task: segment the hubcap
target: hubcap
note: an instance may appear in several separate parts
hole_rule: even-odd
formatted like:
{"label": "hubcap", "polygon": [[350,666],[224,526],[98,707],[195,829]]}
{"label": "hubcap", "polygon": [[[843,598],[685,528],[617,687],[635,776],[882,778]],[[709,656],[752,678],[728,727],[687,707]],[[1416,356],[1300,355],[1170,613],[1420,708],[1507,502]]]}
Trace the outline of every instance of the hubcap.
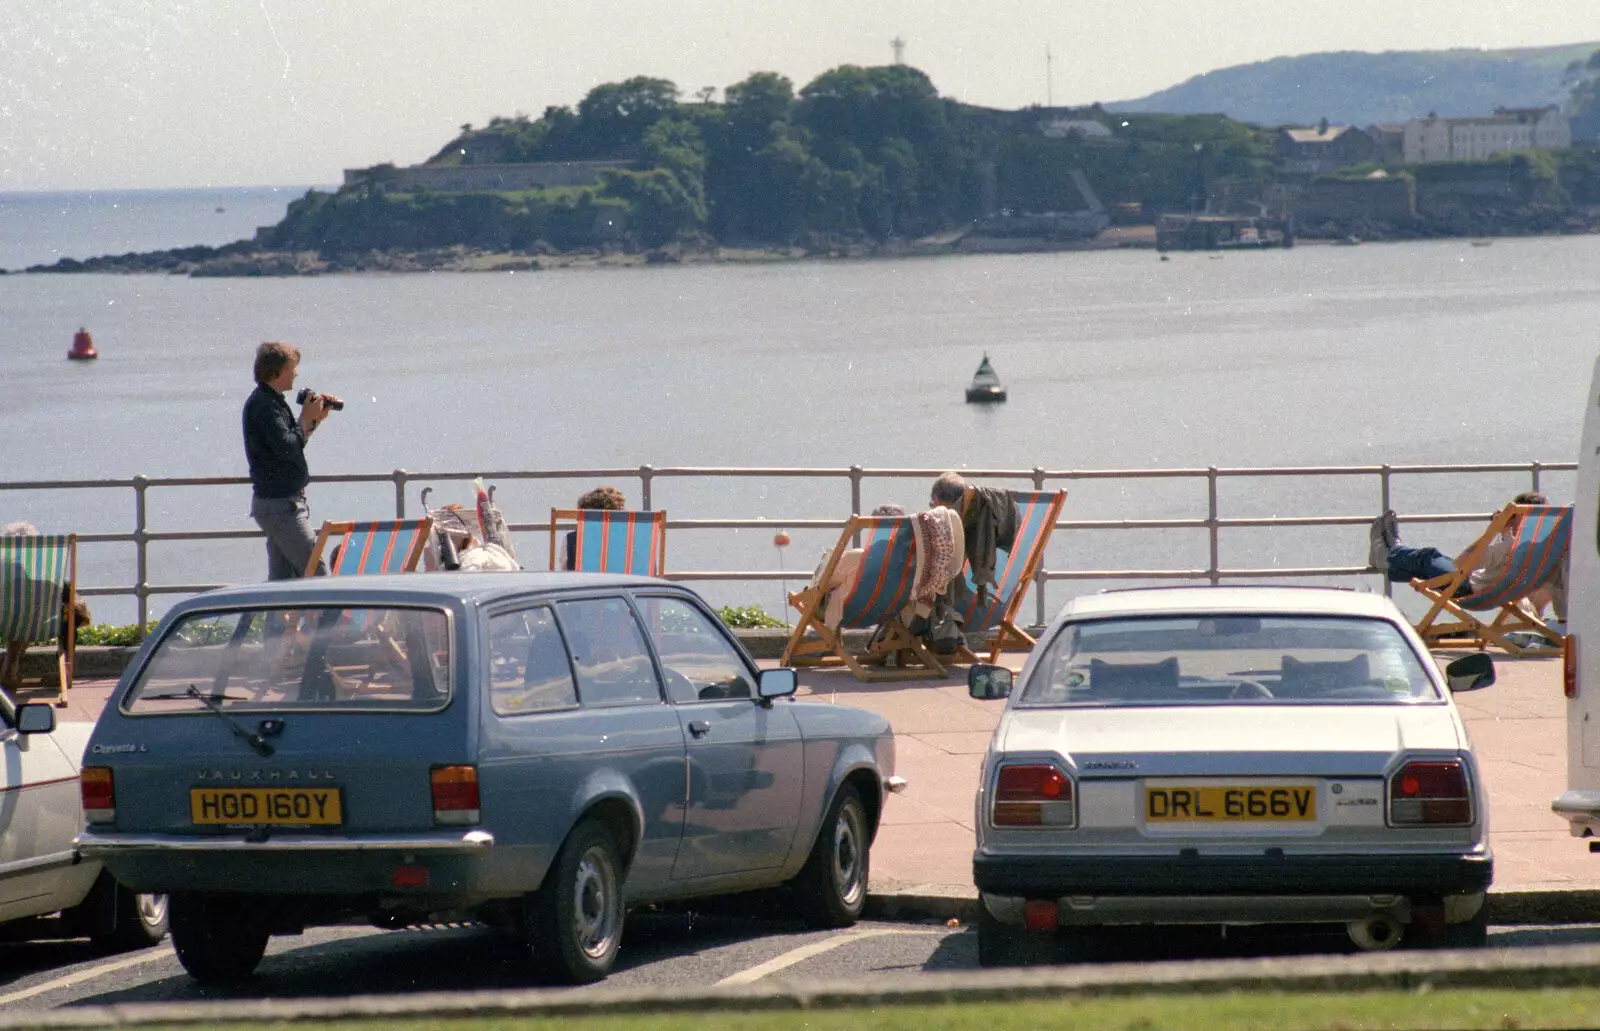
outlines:
{"label": "hubcap", "polygon": [[168,906],[168,896],[161,894],[141,894],[136,896],[137,911],[141,921],[146,927],[153,928],[161,924],[166,918]]}
{"label": "hubcap", "polygon": [[590,847],[579,861],[573,886],[574,920],[577,942],[583,953],[593,959],[600,959],[610,949],[617,932],[619,905],[616,874],[610,858],[601,847]]}
{"label": "hubcap", "polygon": [[834,831],[833,864],[833,875],[840,899],[847,905],[854,906],[864,890],[861,813],[857,807],[847,805],[842,807]]}

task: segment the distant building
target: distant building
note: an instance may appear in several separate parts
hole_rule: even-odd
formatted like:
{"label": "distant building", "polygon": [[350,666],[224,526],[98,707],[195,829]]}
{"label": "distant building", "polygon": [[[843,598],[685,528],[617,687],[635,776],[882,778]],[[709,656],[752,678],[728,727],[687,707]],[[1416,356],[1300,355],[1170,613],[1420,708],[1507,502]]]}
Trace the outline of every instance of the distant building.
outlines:
{"label": "distant building", "polygon": [[1366,127],[1365,131],[1373,140],[1377,149],[1376,160],[1386,164],[1398,164],[1403,162],[1405,129],[1406,123],[1379,123]]}
{"label": "distant building", "polygon": [[348,169],[344,171],[345,186],[367,183],[386,193],[409,193],[421,188],[436,192],[478,192],[511,191],[599,185],[601,173],[608,169],[628,169],[633,163],[626,160],[596,160],[508,164],[422,165],[400,168],[381,166],[365,169]]}
{"label": "distant building", "polygon": [[1412,120],[1406,124],[1403,143],[1403,160],[1407,165],[1457,160],[1482,160],[1498,153],[1537,149],[1567,149],[1572,143],[1570,123],[1559,107],[1552,105],[1544,108],[1498,108],[1489,116],[1450,118],[1431,117]]}
{"label": "distant building", "polygon": [[1289,127],[1279,130],[1275,142],[1275,156],[1280,169],[1288,174],[1307,175],[1325,174],[1376,159],[1377,147],[1372,137],[1362,130],[1352,126],[1330,125],[1325,121],[1316,127],[1304,128]]}
{"label": "distant building", "polygon": [[1039,120],[1039,130],[1045,137],[1060,138],[1075,134],[1087,140],[1110,140],[1113,136],[1111,129],[1099,121],[1088,119],[1064,117],[1050,117]]}

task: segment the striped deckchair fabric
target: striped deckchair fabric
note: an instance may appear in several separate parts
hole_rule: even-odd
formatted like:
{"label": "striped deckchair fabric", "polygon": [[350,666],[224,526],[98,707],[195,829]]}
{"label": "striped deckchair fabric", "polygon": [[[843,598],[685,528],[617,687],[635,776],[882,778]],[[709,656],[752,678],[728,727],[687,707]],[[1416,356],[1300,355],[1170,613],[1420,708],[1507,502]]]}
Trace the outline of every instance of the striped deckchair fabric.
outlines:
{"label": "striped deckchair fabric", "polygon": [[[65,707],[72,677],[76,627],[72,625],[76,594],[76,534],[0,536],[0,635],[7,644],[56,643],[59,684],[56,705]],[[17,669],[11,669],[8,655],[3,671],[9,687],[19,685],[21,673],[19,652]]]}
{"label": "striped deckchair fabric", "polygon": [[[899,613],[910,600],[916,569],[916,546],[911,517],[851,517],[810,586],[788,597],[801,616],[790,633],[780,664],[800,666],[844,665],[863,681],[945,677],[945,668],[900,619]],[[839,622],[830,626],[825,619],[828,600],[826,588],[858,532],[864,536],[858,569],[847,583],[835,589],[845,592]],[[880,628],[864,656],[848,654],[843,643],[843,629],[874,627]],[[893,670],[886,667],[892,656],[898,665]]]}
{"label": "striped deckchair fabric", "polygon": [[327,553],[329,575],[364,575],[411,572],[417,569],[432,532],[433,522],[430,517],[418,519],[363,521],[328,521],[323,523],[309,560],[305,576],[314,575],[318,565]]}
{"label": "striped deckchair fabric", "polygon": [[[1015,617],[1038,570],[1066,497],[1066,490],[1051,492],[1014,491],[1013,496],[1018,508],[1018,526],[1011,550],[997,552],[996,581],[991,590],[981,595],[975,589],[969,565],[963,572],[966,590],[957,611],[966,633],[995,631],[989,661],[995,664],[1007,644],[1015,644],[1026,650],[1034,646],[1034,639],[1015,625]],[[960,654],[968,661],[977,661],[977,656],[963,646]]]}
{"label": "striped deckchair fabric", "polygon": [[666,511],[652,510],[552,509],[550,525],[550,569],[564,569],[565,555],[558,553],[562,529],[571,532],[575,538],[573,571],[614,573],[658,577],[664,575]]}
{"label": "striped deckchair fabric", "polygon": [[[1411,580],[1412,587],[1430,601],[1430,609],[1415,628],[1430,647],[1469,644],[1484,647],[1492,643],[1512,654],[1539,654],[1561,646],[1565,636],[1519,603],[1567,563],[1571,543],[1572,507],[1510,504],[1495,514],[1482,534],[1462,557],[1459,570],[1435,578]],[[1467,584],[1471,571],[1480,567],[1489,544],[1515,523],[1511,555],[1498,579],[1473,592],[1457,595]],[[1495,612],[1494,619],[1486,621],[1475,613]],[[1529,635],[1543,640],[1529,645]]]}

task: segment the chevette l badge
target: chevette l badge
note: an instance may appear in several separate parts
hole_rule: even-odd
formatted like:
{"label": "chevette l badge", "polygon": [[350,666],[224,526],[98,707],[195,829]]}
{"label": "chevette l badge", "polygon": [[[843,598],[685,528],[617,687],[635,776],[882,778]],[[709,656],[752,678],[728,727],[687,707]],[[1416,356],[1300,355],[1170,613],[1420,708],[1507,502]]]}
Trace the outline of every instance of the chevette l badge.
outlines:
{"label": "chevette l badge", "polygon": [[1082,765],[1084,770],[1134,770],[1138,768],[1138,762],[1131,760],[1089,760]]}
{"label": "chevette l badge", "polygon": [[91,746],[90,753],[96,755],[104,755],[142,753],[149,751],[144,743],[126,743],[124,744],[96,744]]}
{"label": "chevette l badge", "polygon": [[248,783],[270,783],[303,781],[326,781],[336,779],[333,771],[325,769],[319,770],[271,769],[239,770],[203,769],[198,772],[196,779],[200,781],[224,781]]}

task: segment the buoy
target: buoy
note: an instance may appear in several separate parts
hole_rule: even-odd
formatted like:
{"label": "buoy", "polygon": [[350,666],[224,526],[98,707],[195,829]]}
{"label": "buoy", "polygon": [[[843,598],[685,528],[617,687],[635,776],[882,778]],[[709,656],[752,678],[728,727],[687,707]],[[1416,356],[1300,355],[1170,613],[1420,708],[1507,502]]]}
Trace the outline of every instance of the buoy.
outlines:
{"label": "buoy", "polygon": [[97,358],[98,354],[94,346],[90,335],[86,328],[80,327],[74,336],[72,345],[68,352],[68,358],[75,360],[88,360]]}
{"label": "buoy", "polygon": [[773,539],[775,546],[780,548],[788,546],[791,542],[790,535],[785,531],[781,530],[775,534]]}

